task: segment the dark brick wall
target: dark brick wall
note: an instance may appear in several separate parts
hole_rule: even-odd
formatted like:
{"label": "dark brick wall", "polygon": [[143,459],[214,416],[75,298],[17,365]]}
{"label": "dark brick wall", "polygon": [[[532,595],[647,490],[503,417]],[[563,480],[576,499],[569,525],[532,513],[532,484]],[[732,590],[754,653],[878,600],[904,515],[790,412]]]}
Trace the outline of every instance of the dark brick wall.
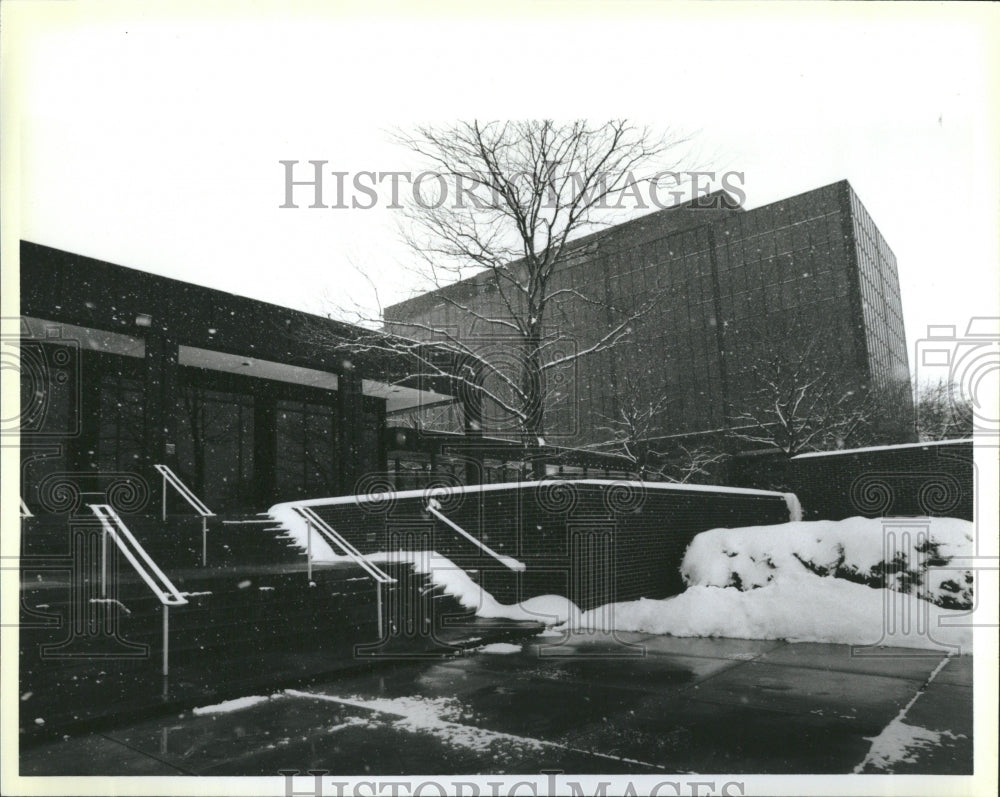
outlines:
{"label": "dark brick wall", "polygon": [[918,445],[801,457],[786,459],[780,454],[735,457],[731,463],[728,483],[739,486],[792,491],[800,498],[805,520],[837,520],[855,516],[948,516],[972,520],[975,478],[972,440],[953,443]]}
{"label": "dark brick wall", "polygon": [[390,505],[341,504],[314,509],[364,553],[405,548],[438,551],[474,575],[500,602],[511,603],[542,594],[567,595],[584,610],[613,601],[666,597],[684,591],[678,569],[688,544],[695,535],[710,528],[779,523],[790,519],[783,496],[743,494],[719,491],[703,492],[672,488],[646,488],[634,483],[591,483],[551,481],[522,487],[451,495],[440,499],[442,514],[495,550],[523,562],[527,569],[520,574],[509,570],[425,512],[426,499],[419,497],[399,499]]}
{"label": "dark brick wall", "polygon": [[[573,243],[574,253],[553,276],[552,291],[571,287],[591,299],[588,303],[564,297],[548,309],[547,322],[566,345],[585,351],[624,318],[618,314],[651,302],[651,308],[632,321],[630,334],[621,344],[573,361],[571,367],[557,370],[560,386],[546,406],[546,438],[571,447],[607,441],[606,418],[619,416],[622,395],[633,394],[643,403],[667,402],[648,432],[650,437],[696,434],[725,427],[728,418],[753,409],[760,384],[753,370],[781,351],[836,375],[842,388],[895,387],[896,375],[909,373],[899,298],[899,282],[894,256],[847,181],[843,181],[747,211],[676,208],[660,211]],[[478,276],[385,309],[390,330],[431,339],[430,328],[448,330],[489,359],[514,344],[502,325],[483,323],[484,318],[507,318],[510,312],[496,291],[490,291],[488,274]],[[878,431],[897,435],[894,423]],[[486,424],[486,434],[505,431]],[[476,313],[464,312],[457,305],[472,307]]]}

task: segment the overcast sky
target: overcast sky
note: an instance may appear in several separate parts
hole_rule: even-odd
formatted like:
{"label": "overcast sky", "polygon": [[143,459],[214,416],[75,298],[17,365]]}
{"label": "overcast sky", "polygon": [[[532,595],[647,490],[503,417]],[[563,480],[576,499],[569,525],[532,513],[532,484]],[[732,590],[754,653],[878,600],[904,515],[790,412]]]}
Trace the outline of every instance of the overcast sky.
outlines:
{"label": "overcast sky", "polygon": [[404,171],[417,166],[410,154],[387,143],[386,129],[459,118],[590,117],[624,116],[658,127],[697,131],[702,163],[743,172],[749,208],[847,177],[898,257],[906,328],[912,346],[930,323],[964,326],[972,315],[997,315],[998,163],[996,12],[991,3],[973,7],[817,5],[618,6],[616,17],[603,17],[599,8],[545,5],[542,16],[399,18],[335,14],[318,4],[301,5],[279,18],[276,10],[199,12],[186,5],[5,4],[7,117],[4,134],[20,126],[20,237],[172,277],[315,312],[330,310],[330,302],[372,304],[366,271],[386,303],[406,298],[415,286],[403,268],[412,257],[396,240],[394,210],[279,209],[284,197],[282,160],[327,160],[330,171]]}

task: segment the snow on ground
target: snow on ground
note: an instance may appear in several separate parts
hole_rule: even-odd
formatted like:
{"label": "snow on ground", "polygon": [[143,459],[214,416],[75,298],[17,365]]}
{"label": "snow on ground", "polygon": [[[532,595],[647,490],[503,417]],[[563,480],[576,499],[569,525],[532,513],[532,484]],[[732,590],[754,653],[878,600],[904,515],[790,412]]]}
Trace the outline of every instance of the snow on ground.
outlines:
{"label": "snow on ground", "polygon": [[777,525],[710,530],[697,535],[690,545],[680,568],[683,579],[690,586],[735,587],[742,590],[760,588],[787,574],[815,573],[878,587],[886,586],[901,592],[913,593],[948,609],[972,609],[972,571],[948,566],[952,560],[972,557],[973,523],[951,518],[892,519],[888,520],[857,517],[839,521],[794,522]]}
{"label": "snow on ground", "polygon": [[207,706],[194,708],[192,712],[196,715],[222,713],[226,713],[241,710],[271,699],[266,696],[247,696],[226,701],[218,704]]}
{"label": "snow on ground", "polygon": [[688,548],[680,569],[688,588],[683,594],[662,600],[640,600],[615,604],[585,613],[580,620],[582,628],[602,627],[610,613],[615,629],[681,636],[709,636],[891,646],[971,652],[971,628],[963,626],[967,612],[945,607],[972,608],[971,574],[961,569],[946,569],[951,559],[972,556],[972,523],[948,518],[915,519],[911,521],[853,518],[842,521],[795,522],[771,526],[711,530],[696,536]]}
{"label": "snow on ground", "polygon": [[326,694],[287,689],[284,693],[292,697],[316,699],[364,709],[379,715],[389,716],[394,727],[415,733],[429,733],[448,745],[456,746],[480,752],[489,750],[499,742],[509,748],[511,743],[528,749],[539,750],[550,744],[543,741],[463,724],[461,720],[470,720],[471,711],[454,697],[439,697],[403,696],[392,698],[367,698],[356,696],[341,697]]}
{"label": "snow on ground", "polygon": [[877,737],[869,737],[873,744],[865,760],[854,771],[861,772],[868,766],[884,771],[891,772],[897,763],[913,763],[917,761],[920,751],[940,746],[943,738],[957,739],[959,737],[949,731],[939,732],[908,724],[897,718],[887,725]]}
{"label": "snow on ground", "polygon": [[[750,638],[940,649],[971,653],[971,629],[962,625],[973,604],[971,571],[949,563],[972,556],[972,523],[952,518],[872,519],[858,517],[840,521],[794,521],[778,525],[709,530],[694,537],[680,568],[688,588],[683,594],[662,600],[641,599],[583,612],[565,596],[544,594],[513,605],[502,604],[476,584],[463,570],[436,552],[383,552],[367,557],[375,562],[408,560],[434,583],[481,617],[536,621],[568,631],[604,628],[610,611],[615,629],[680,636]],[[285,504],[270,510],[300,546],[305,547],[303,521]],[[343,561],[315,534],[312,547],[314,561]],[[793,496],[788,498],[790,516],[799,517]]]}
{"label": "snow on ground", "polygon": [[523,648],[521,644],[503,643],[491,643],[477,648],[476,652],[502,655],[520,653]]}
{"label": "snow on ground", "polygon": [[583,613],[579,626],[584,629],[603,627],[610,612],[612,625],[619,630],[679,636],[783,639],[793,642],[816,642],[940,649],[943,645],[963,653],[971,652],[971,628],[946,625],[949,619],[966,617],[966,613],[943,609],[916,597],[882,589],[877,589],[833,577],[823,577],[806,572],[782,574],[764,587],[743,592],[733,587],[693,586],[680,595],[662,600],[643,599],[620,603]]}

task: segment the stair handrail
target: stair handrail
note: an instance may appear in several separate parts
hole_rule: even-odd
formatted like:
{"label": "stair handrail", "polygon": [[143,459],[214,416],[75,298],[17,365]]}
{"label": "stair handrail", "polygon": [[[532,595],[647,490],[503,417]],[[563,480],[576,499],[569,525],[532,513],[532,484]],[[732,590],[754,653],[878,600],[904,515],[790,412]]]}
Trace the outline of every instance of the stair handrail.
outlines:
{"label": "stair handrail", "polygon": [[440,503],[432,498],[427,502],[426,511],[432,515],[509,569],[515,572],[522,572],[526,570],[526,565],[513,557],[498,553],[444,515],[440,510]]}
{"label": "stair handrail", "polygon": [[102,524],[101,595],[106,598],[107,572],[107,540],[109,536],[157,598],[161,604],[163,611],[163,652],[162,669],[163,675],[169,675],[169,607],[189,604],[187,600],[153,560],[125,524],[112,506],[105,504],[88,504],[89,508]]}
{"label": "stair handrail", "polygon": [[379,639],[385,638],[385,625],[382,590],[385,585],[396,583],[396,579],[388,575],[373,563],[354,546],[334,529],[308,506],[292,506],[293,510],[305,521],[307,528],[307,577],[312,583],[312,530],[314,525],[326,539],[338,547],[357,564],[375,581],[376,597],[377,624]]}
{"label": "stair handrail", "polygon": [[166,503],[166,483],[169,482],[177,491],[195,510],[201,517],[215,517],[216,513],[212,512],[191,490],[176,474],[169,466],[162,464],[155,464],[154,468],[160,473],[164,480],[163,501],[163,518],[165,521]]}
{"label": "stair handrail", "polygon": [[207,518],[216,516],[190,489],[172,470],[169,466],[162,464],[154,464],[154,468],[160,473],[163,478],[161,494],[161,518],[165,523],[167,511],[167,486],[168,482],[195,510],[201,518],[202,532],[202,566],[207,566]]}
{"label": "stair handrail", "polygon": [[383,584],[396,583],[396,579],[388,575],[376,565],[318,515],[313,509],[307,506],[293,506],[291,507],[307,524],[307,551],[311,576],[311,528],[315,527],[327,540],[337,546],[347,556],[366,571],[376,582]]}

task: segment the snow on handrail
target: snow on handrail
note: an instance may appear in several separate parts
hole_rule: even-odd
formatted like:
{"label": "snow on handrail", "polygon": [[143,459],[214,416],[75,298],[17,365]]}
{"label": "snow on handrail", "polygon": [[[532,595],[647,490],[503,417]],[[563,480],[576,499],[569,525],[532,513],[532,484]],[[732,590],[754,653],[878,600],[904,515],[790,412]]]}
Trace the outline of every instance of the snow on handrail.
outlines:
{"label": "snow on handrail", "polygon": [[170,580],[156,564],[110,505],[102,504],[89,504],[90,509],[100,521],[104,531],[108,534],[163,605],[183,605],[188,603]]}
{"label": "snow on handrail", "polygon": [[[154,467],[164,478],[164,487],[168,481],[195,510],[201,517],[214,517],[215,513],[210,510],[180,479],[168,466],[161,464],[155,464]],[[164,515],[165,513],[165,495],[166,491],[164,488]]]}
{"label": "snow on handrail", "polygon": [[522,572],[526,570],[525,564],[511,557],[498,553],[486,545],[452,521],[440,512],[440,504],[433,498],[428,501],[426,510],[452,529],[511,570],[517,572]]}
{"label": "snow on handrail", "polygon": [[292,506],[292,509],[310,525],[316,528],[328,541],[332,542],[357,564],[363,568],[375,581],[382,584],[395,583],[396,579],[391,577],[374,564],[346,539],[327,523],[308,506]]}

